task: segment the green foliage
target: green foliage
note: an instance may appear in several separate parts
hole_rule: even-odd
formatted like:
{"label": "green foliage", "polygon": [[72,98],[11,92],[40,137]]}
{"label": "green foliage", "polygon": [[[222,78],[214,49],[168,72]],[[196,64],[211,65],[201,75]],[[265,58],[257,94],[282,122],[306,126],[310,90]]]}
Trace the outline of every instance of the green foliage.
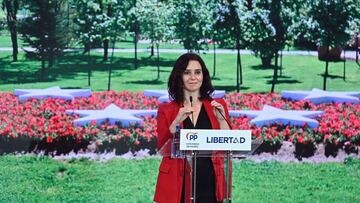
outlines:
{"label": "green foliage", "polygon": [[176,14],[177,17],[175,22],[177,38],[179,38],[185,49],[192,51],[204,49],[206,46],[206,34],[211,27],[213,22],[212,19],[213,14],[210,7],[207,4],[207,0],[183,0],[185,1],[175,2]]}
{"label": "green foliage", "polygon": [[320,45],[335,47],[336,45],[340,45],[344,46],[349,41],[351,32],[350,28],[360,20],[359,15],[360,15],[359,10],[356,6],[359,6],[358,0],[310,0],[306,3],[308,3],[309,9],[308,18],[306,19],[308,27],[309,38]]}
{"label": "green foliage", "polygon": [[307,48],[314,49],[316,48],[316,44],[315,44],[310,40],[309,40],[312,33],[308,28],[312,28],[308,22],[308,15],[310,7],[308,3],[308,0],[296,0],[292,2],[287,4],[288,7],[291,8],[292,13],[291,20],[292,18],[292,23],[289,28],[289,33],[291,36],[292,41],[289,43],[291,43],[295,46],[301,48]]}
{"label": "green foliage", "polygon": [[[19,9],[19,0],[3,0],[2,3],[2,9],[7,12],[6,13],[7,27],[10,32],[11,36],[13,51],[13,61],[17,61],[18,48],[17,39],[17,27],[16,29],[17,23],[17,13]],[[0,24],[2,23],[0,20]],[[2,28],[3,26],[0,25]]]}
{"label": "green foliage", "polygon": [[76,32],[80,41],[84,46],[87,52],[91,47],[97,47],[101,42],[105,40],[109,40],[119,35],[124,34],[125,24],[125,20],[122,12],[119,8],[121,1],[91,0],[81,0],[73,2],[76,6],[77,16],[75,19],[75,22],[78,26],[77,32]]}
{"label": "green foliage", "polygon": [[249,42],[249,47],[256,55],[265,60],[268,60],[274,57],[277,52],[283,49],[289,36],[288,33],[288,28],[291,23],[291,10],[286,7],[285,1],[266,0],[264,1],[258,0],[254,2],[252,10],[242,11],[246,12],[244,22],[246,25],[245,40]]}
{"label": "green foliage", "polygon": [[126,29],[130,32],[135,34],[139,34],[140,30],[140,28],[138,20],[139,15],[137,5],[137,0],[125,0],[125,1],[121,3],[123,4],[122,9],[123,10],[126,17]]}
{"label": "green foliage", "polygon": [[[30,15],[24,19],[22,21],[20,25],[20,30],[19,30],[22,35],[24,41],[29,47],[35,48],[35,52],[28,52],[30,56],[34,57],[44,63],[44,61],[48,61],[48,67],[52,66],[54,61],[56,57],[62,54],[63,49],[68,45],[69,39],[67,35],[68,31],[64,20],[63,11],[63,2],[65,1],[57,0],[50,1],[44,0],[38,0],[36,1],[27,1],[25,5],[26,9],[30,10]],[[43,67],[44,70],[44,64]]]}
{"label": "green foliage", "polygon": [[221,47],[234,48],[238,40],[245,44],[245,42],[243,38],[244,34],[243,33],[246,28],[244,22],[246,14],[247,16],[246,10],[244,6],[244,1],[236,1],[232,0],[230,1],[221,1],[218,6],[215,10],[217,19],[214,27],[216,34],[214,39],[219,42]]}
{"label": "green foliage", "polygon": [[97,31],[94,26],[98,23],[97,20],[97,15],[101,14],[99,5],[93,1],[81,0],[74,2],[76,6],[77,14],[76,18],[74,20],[75,24],[78,24],[76,32],[78,38],[85,48],[85,51],[88,51],[91,47],[95,47],[97,46],[95,45],[100,43],[101,36],[100,33],[95,32]]}
{"label": "green foliage", "polygon": [[154,42],[158,43],[167,41],[173,38],[174,32],[175,27],[173,26],[174,20],[173,15],[175,11],[174,6],[170,3],[165,3],[158,0],[141,0],[137,1],[137,5],[138,19],[140,24],[140,28],[142,32],[144,38],[150,39],[153,43]]}

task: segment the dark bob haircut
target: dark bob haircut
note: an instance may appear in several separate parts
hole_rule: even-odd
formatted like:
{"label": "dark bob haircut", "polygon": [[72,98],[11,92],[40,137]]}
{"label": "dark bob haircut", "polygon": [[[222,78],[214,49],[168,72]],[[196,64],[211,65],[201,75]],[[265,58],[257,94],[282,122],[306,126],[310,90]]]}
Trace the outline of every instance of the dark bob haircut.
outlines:
{"label": "dark bob haircut", "polygon": [[198,99],[211,99],[211,95],[214,91],[214,89],[211,83],[209,72],[204,62],[199,55],[192,53],[185,53],[179,57],[175,63],[169,78],[168,83],[168,91],[171,98],[175,101],[179,103],[183,102],[185,100],[184,96],[183,87],[184,86],[182,78],[183,74],[187,67],[189,63],[189,61],[197,61],[200,63],[202,70],[203,76],[203,80],[202,84],[200,88],[200,98]]}

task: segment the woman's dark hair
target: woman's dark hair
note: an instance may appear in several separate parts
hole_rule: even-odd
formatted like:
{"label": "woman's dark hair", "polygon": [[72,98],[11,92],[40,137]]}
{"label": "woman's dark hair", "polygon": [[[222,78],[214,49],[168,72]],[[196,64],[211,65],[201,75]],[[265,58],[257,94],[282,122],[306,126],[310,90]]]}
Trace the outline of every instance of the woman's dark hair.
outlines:
{"label": "woman's dark hair", "polygon": [[202,84],[200,88],[200,99],[209,99],[212,97],[210,96],[214,91],[214,89],[211,83],[209,72],[204,62],[199,55],[192,53],[185,53],[179,57],[175,63],[169,78],[168,83],[168,91],[171,98],[177,102],[182,102],[185,100],[183,90],[183,86],[184,86],[182,77],[184,72],[186,69],[189,63],[189,61],[197,61],[200,63],[202,70],[203,76],[203,80]]}

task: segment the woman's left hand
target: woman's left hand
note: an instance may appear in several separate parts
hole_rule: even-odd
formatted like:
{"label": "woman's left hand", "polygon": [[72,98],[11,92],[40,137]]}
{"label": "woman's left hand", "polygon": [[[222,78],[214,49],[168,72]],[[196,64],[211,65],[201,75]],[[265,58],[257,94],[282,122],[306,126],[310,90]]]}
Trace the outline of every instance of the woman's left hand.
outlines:
{"label": "woman's left hand", "polygon": [[[224,107],[219,103],[214,100],[211,102],[211,106],[215,107],[214,108],[213,110],[215,115],[216,115],[218,121],[220,121],[224,120],[225,112]],[[219,112],[220,110],[221,114]]]}

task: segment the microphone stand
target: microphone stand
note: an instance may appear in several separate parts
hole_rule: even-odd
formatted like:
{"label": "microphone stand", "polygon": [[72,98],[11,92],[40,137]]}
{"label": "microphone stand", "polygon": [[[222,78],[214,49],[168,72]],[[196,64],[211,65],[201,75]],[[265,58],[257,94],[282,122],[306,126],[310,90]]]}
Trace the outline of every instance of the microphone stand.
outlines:
{"label": "microphone stand", "polygon": [[[191,97],[190,95],[189,99],[191,107],[192,107],[193,101],[192,95]],[[195,129],[194,117],[193,112],[191,112],[192,118],[192,122]]]}
{"label": "microphone stand", "polygon": [[[191,196],[192,203],[196,203],[196,184],[197,172],[196,174],[197,168],[197,151],[192,151],[193,160],[192,163],[192,198]],[[195,129],[195,125],[193,112],[191,112],[192,118],[192,122]],[[190,95],[189,99],[191,107],[192,107],[193,101],[192,95],[191,97]]]}
{"label": "microphone stand", "polygon": [[232,127],[230,123],[226,118],[221,112],[218,108],[215,108],[218,112],[223,118],[227,123],[230,129],[232,129]]}

